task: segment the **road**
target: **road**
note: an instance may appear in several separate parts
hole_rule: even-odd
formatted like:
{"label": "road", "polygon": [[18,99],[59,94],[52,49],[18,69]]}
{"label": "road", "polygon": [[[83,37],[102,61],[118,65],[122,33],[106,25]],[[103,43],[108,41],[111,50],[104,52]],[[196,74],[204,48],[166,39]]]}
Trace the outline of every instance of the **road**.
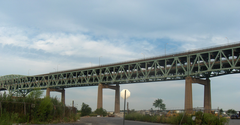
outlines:
{"label": "road", "polygon": [[[66,123],[54,124],[50,124],[53,125],[123,125],[123,118],[117,117],[82,117],[80,120],[80,121],[73,123]],[[125,123],[125,125],[168,125],[168,124],[152,123],[144,122],[134,121],[126,120]]]}
{"label": "road", "polygon": [[227,125],[240,125],[240,119],[230,119],[229,124]]}
{"label": "road", "polygon": [[[119,117],[82,117],[81,120],[73,123],[64,123],[52,124],[48,124],[51,125],[123,125],[123,119]],[[125,120],[125,125],[170,125],[168,124],[155,123],[143,122],[135,121]],[[230,119],[230,121],[228,125],[240,125],[240,118],[239,120],[237,119]]]}

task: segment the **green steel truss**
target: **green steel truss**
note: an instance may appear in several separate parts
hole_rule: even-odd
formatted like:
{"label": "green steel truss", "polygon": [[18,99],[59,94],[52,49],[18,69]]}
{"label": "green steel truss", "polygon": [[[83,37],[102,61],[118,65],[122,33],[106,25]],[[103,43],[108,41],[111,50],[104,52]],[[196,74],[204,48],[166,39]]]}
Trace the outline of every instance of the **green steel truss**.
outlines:
{"label": "green steel truss", "polygon": [[12,75],[14,74],[10,75],[0,76],[0,81],[14,79],[24,77],[26,76],[22,75]]}
{"label": "green steel truss", "polygon": [[191,76],[195,78],[206,78],[229,74],[238,73],[240,72],[240,62],[239,58],[240,50],[240,43],[236,43],[230,45],[193,51],[163,56],[132,61],[98,66],[72,70],[55,72],[51,73],[33,76],[29,76],[11,75],[0,77],[0,88],[10,90],[8,91],[29,90],[38,87],[42,89],[46,89],[47,87],[58,88],[78,87],[89,86],[95,86],[100,83],[107,84],[125,84],[145,82],[163,81],[170,80],[180,80],[185,79],[186,76]]}

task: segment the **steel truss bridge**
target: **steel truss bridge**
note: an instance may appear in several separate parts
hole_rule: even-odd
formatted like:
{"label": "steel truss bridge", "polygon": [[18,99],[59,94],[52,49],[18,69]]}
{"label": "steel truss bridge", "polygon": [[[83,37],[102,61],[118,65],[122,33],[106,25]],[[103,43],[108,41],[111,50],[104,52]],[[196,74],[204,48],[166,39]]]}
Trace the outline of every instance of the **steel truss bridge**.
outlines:
{"label": "steel truss bridge", "polygon": [[33,76],[13,75],[0,76],[0,90],[8,90],[14,92],[21,90],[31,91],[32,89],[37,88],[46,89],[50,87],[53,88],[65,88],[74,87],[93,86],[97,86],[99,83],[104,84],[128,84],[146,82],[152,82],[172,80],[184,80],[186,76],[191,76],[193,78],[206,78],[229,74],[238,73],[240,72],[240,43],[228,44],[230,45],[221,46],[186,52],[173,54],[162,56],[131,61],[112,64],[77,69],[55,72]]}

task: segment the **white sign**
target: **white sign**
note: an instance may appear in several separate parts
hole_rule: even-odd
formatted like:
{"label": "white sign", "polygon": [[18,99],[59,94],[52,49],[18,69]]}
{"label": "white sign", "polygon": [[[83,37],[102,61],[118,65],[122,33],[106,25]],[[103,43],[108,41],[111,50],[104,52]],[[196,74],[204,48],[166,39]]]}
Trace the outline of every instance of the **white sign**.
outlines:
{"label": "white sign", "polygon": [[124,100],[125,98],[125,90],[126,90],[126,100],[129,96],[130,98],[130,91],[126,89],[125,89],[123,89],[120,94],[121,94],[121,96]]}

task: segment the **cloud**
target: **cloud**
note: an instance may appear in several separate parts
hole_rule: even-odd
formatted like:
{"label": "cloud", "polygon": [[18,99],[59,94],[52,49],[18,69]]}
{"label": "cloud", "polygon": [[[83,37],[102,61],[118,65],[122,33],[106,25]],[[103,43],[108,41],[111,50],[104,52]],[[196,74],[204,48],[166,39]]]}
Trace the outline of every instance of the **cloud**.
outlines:
{"label": "cloud", "polygon": [[[114,1],[105,0],[100,2],[96,1],[50,1],[43,0],[41,1],[18,1],[14,2],[6,1],[2,1],[0,7],[0,56],[1,70],[0,75],[17,74],[27,75],[29,70],[30,75],[52,72],[57,70],[64,70],[83,67],[88,67],[92,64],[93,65],[105,64],[119,62],[147,57],[157,56],[167,54],[203,48],[235,42],[240,40],[239,34],[240,30],[239,1],[235,0],[231,1],[191,1],[187,0],[179,1],[162,1],[154,0],[150,2],[142,0],[132,1]],[[121,85],[121,88],[128,88],[133,93],[129,99],[131,109],[150,109],[154,100],[158,98],[163,98],[167,105],[167,108],[183,108],[184,102],[184,81],[168,81],[168,82],[132,84]],[[212,107],[221,107],[228,108],[229,102],[239,103],[235,99],[239,93],[235,88],[239,88],[237,84],[231,84],[232,88],[227,84],[237,82],[238,76],[233,75],[222,78],[212,79]],[[67,88],[66,99],[68,105],[74,99],[79,106],[83,101],[95,108],[97,99],[96,95],[97,91],[96,87],[92,88]],[[202,86],[197,85],[194,88],[194,106],[203,106],[202,93],[203,95]],[[114,92],[106,90],[104,96],[104,104],[108,110],[113,110],[113,97]],[[44,5],[44,9],[40,8]]]}
{"label": "cloud", "polygon": [[24,33],[20,30],[16,28],[2,27],[0,27],[0,42],[3,46],[8,45],[12,45],[17,46],[24,47],[28,46],[27,41],[28,41],[28,37],[22,34]]}
{"label": "cloud", "polygon": [[[70,32],[79,32],[90,33],[96,36],[116,37],[117,38],[125,37],[162,38],[167,37],[170,39],[178,38],[180,36],[184,36],[184,37],[194,41],[196,40],[190,37],[199,36],[203,36],[214,35],[212,36],[224,35],[229,37],[235,41],[238,37],[236,36],[240,29],[235,27],[239,25],[239,16],[236,16],[239,9],[236,5],[238,5],[239,1],[228,2],[220,1],[202,2],[180,1],[182,2],[162,1],[154,1],[150,2],[142,1],[119,1],[111,2],[107,1],[107,5],[103,2],[96,2],[92,3],[91,1],[87,2],[69,2],[61,1],[57,4],[52,2],[47,1],[35,2],[37,1],[24,4],[20,6],[10,6],[4,7],[12,3],[6,2],[2,3],[1,11],[11,18],[3,21],[8,22],[12,25],[17,26],[33,27],[36,28],[41,32],[55,32],[59,31]],[[46,9],[40,10],[39,5],[44,5]],[[7,10],[11,8],[11,12]],[[232,33],[228,32],[232,30]],[[173,8],[175,9],[168,9]]]}
{"label": "cloud", "polygon": [[[0,38],[0,42],[3,46],[7,45],[20,47],[30,49],[40,50],[46,53],[50,53],[58,55],[67,56],[72,56],[91,57],[95,57],[104,56],[104,58],[119,59],[119,57],[123,57],[127,59],[131,58],[131,57],[136,53],[128,49],[129,48],[127,44],[123,42],[115,43],[117,42],[112,42],[108,40],[93,40],[90,36],[81,34],[77,34],[55,33],[48,33],[40,34],[32,38],[23,33],[23,31],[16,29],[12,28],[8,29],[4,27],[3,26],[0,30],[1,34]],[[15,32],[11,32],[12,29]]]}
{"label": "cloud", "polygon": [[0,63],[5,65],[1,65],[0,67],[3,72],[0,72],[0,76],[8,75],[10,74],[33,75],[43,74],[51,72],[55,72],[58,68],[58,71],[73,69],[85,67],[90,67],[90,64],[88,63],[73,61],[75,62],[67,61],[60,61],[65,59],[64,58],[60,60],[55,59],[53,58],[49,59],[43,58],[37,58],[33,59],[29,58],[25,58],[17,56],[6,54],[1,56],[0,57]]}

